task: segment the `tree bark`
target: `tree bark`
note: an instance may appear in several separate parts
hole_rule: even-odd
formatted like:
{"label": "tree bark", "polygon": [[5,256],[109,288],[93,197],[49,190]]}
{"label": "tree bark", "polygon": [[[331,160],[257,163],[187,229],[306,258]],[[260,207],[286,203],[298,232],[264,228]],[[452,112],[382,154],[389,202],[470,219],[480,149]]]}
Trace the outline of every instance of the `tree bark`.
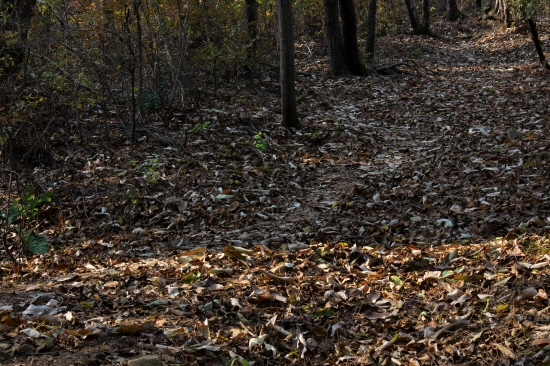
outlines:
{"label": "tree bark", "polygon": [[257,50],[258,38],[257,40],[258,34],[258,28],[257,23],[258,19],[257,0],[245,0],[246,6],[246,18],[248,29],[248,33],[251,40],[251,44],[249,48],[249,54],[255,54]]}
{"label": "tree bark", "polygon": [[416,35],[426,35],[437,38],[444,39],[445,38],[436,34],[431,31],[430,26],[430,0],[422,0],[422,6],[423,14],[422,23],[420,23],[418,15],[413,0],[404,0],[407,7],[410,19],[411,19],[412,33]]}
{"label": "tree bark", "polygon": [[420,25],[418,17],[415,6],[413,0],[405,0],[405,2],[409,15],[411,21],[411,25],[413,30],[413,34],[416,30],[420,29]]}
{"label": "tree bark", "polygon": [[344,51],[344,57],[352,75],[362,76],[366,75],[367,70],[361,61],[357,39],[357,18],[354,5],[353,0],[340,0],[340,14],[342,21],[343,47]]}
{"label": "tree bark", "polygon": [[282,106],[282,123],[284,127],[291,128],[300,129],[301,125],[298,116],[296,104],[295,89],[294,54],[294,44],[292,24],[292,11],[291,0],[277,0],[279,29],[280,49],[281,98]]}
{"label": "tree bark", "polygon": [[500,19],[505,23],[506,27],[511,27],[510,10],[507,1],[508,0],[495,0],[489,14],[494,16]]}
{"label": "tree bark", "polygon": [[446,16],[446,20],[449,21],[455,21],[459,20],[462,16],[462,15],[459,9],[458,10],[457,0],[448,0],[448,4]]}
{"label": "tree bark", "polygon": [[430,10],[430,1],[428,0],[423,0],[422,4],[423,12],[422,34],[429,34],[430,30],[430,15],[431,17]]}
{"label": "tree bark", "polygon": [[539,60],[542,66],[546,68],[548,70],[550,70],[550,66],[548,62],[547,62],[543,52],[538,33],[536,25],[532,18],[527,19],[529,25],[532,37],[533,43],[534,41],[535,48],[539,57]]}
{"label": "tree bark", "polygon": [[366,39],[365,52],[369,58],[374,58],[375,35],[376,31],[376,20],[377,0],[370,0],[369,3],[366,28],[367,28],[367,34]]}
{"label": "tree bark", "polygon": [[325,0],[324,5],[325,19],[324,23],[328,46],[331,69],[333,75],[336,76],[348,75],[350,71],[344,56],[343,43],[339,17],[338,0]]}
{"label": "tree bark", "polygon": [[[325,30],[329,51],[332,74],[338,76],[351,74],[361,76],[366,75],[367,71],[361,60],[357,39],[357,22],[355,9],[353,0],[324,0],[325,22]],[[340,17],[343,21],[340,27]]]}

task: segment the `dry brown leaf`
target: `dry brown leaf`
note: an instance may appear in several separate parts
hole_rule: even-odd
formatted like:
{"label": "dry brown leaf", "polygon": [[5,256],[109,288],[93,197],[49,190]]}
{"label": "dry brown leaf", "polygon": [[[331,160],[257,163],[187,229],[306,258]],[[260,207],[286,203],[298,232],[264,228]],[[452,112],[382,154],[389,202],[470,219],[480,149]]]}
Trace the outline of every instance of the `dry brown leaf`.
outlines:
{"label": "dry brown leaf", "polygon": [[237,259],[246,260],[246,256],[255,256],[256,254],[257,253],[252,250],[247,249],[240,247],[236,247],[229,245],[225,247],[224,248],[224,253],[228,258],[232,258]]}
{"label": "dry brown leaf", "polygon": [[438,339],[450,332],[461,329],[467,326],[470,322],[469,320],[465,320],[449,324],[440,329],[434,333],[433,333],[431,337],[435,339]]}
{"label": "dry brown leaf", "polygon": [[101,330],[97,328],[89,327],[91,328],[78,329],[76,330],[66,329],[65,332],[66,333],[73,336],[78,337],[85,338],[91,335],[93,335],[97,334],[101,332]]}
{"label": "dry brown leaf", "polygon": [[104,285],[105,288],[115,288],[119,286],[120,284],[120,282],[118,281],[109,281],[111,282],[106,282]]}
{"label": "dry brown leaf", "polygon": [[536,296],[538,292],[537,291],[534,287],[528,287],[523,290],[514,300],[514,304],[518,304],[524,301],[527,301],[532,299]]}
{"label": "dry brown leaf", "polygon": [[495,345],[503,355],[507,357],[512,359],[516,359],[517,357],[514,352],[505,346],[497,343],[495,343]]}
{"label": "dry brown leaf", "polygon": [[550,338],[537,338],[539,339],[534,339],[532,343],[531,344],[532,346],[536,346],[550,344]]}
{"label": "dry brown leaf", "polygon": [[288,302],[288,299],[285,297],[279,294],[275,293],[271,293],[270,295],[272,299],[274,299],[281,302],[286,303]]}
{"label": "dry brown leaf", "polygon": [[238,201],[233,201],[229,207],[228,208],[228,212],[232,212],[239,208],[240,204]]}
{"label": "dry brown leaf", "polygon": [[40,316],[39,315],[38,320],[50,325],[58,326],[64,323],[65,321],[65,319],[52,315],[46,314],[44,314]]}
{"label": "dry brown leaf", "polygon": [[268,271],[262,271],[262,273],[275,280],[282,283],[290,283],[295,281],[295,278],[291,277],[283,277],[277,276],[274,274]]}
{"label": "dry brown leaf", "polygon": [[210,337],[210,331],[208,321],[208,319],[206,319],[203,323],[199,325],[199,329],[202,335],[207,339],[211,338]]}
{"label": "dry brown leaf", "polygon": [[141,324],[136,323],[132,324],[122,325],[114,329],[113,332],[118,334],[127,336],[136,335],[140,333],[141,331]]}

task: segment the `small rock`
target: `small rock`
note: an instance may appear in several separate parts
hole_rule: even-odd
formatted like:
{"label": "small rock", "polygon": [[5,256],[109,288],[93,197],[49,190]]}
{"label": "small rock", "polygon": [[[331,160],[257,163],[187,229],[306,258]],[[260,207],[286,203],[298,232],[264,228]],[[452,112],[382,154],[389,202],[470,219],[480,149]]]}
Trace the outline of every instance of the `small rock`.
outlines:
{"label": "small rock", "polygon": [[142,357],[128,361],[128,366],[162,366],[162,361],[160,356],[158,355],[147,355]]}

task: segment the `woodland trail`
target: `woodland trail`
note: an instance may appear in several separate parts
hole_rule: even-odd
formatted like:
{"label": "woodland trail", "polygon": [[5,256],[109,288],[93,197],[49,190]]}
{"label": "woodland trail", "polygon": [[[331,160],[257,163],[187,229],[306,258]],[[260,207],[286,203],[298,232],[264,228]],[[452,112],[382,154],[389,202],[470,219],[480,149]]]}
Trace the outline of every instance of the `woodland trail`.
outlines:
{"label": "woodland trail", "polygon": [[[54,190],[52,202],[41,215],[43,230],[55,247],[51,255],[33,258],[18,272],[5,263],[0,308],[4,317],[0,329],[0,362],[5,365],[70,365],[116,365],[144,354],[160,354],[166,364],[228,364],[233,360],[256,361],[256,365],[341,363],[352,364],[382,364],[385,358],[413,364],[493,364],[501,358],[533,366],[546,358],[548,311],[548,244],[545,236],[549,225],[548,158],[549,89],[548,74],[539,65],[528,34],[510,30],[467,29],[441,29],[454,37],[468,31],[469,38],[450,43],[399,34],[380,41],[381,64],[408,63],[394,75],[335,79],[323,73],[298,78],[297,91],[305,98],[299,106],[306,128],[293,134],[278,125],[278,83],[267,81],[254,89],[238,84],[217,91],[180,119],[192,129],[186,135],[179,129],[161,131],[164,139],[145,138],[134,148],[123,142],[107,152],[93,154],[77,145],[60,144],[58,153],[71,157],[60,167],[36,168],[35,181]],[[83,118],[92,148],[99,150],[104,144],[100,118],[92,114]],[[312,61],[297,47],[298,67],[304,71]],[[547,29],[541,29],[543,44],[548,42]],[[122,141],[112,126],[112,141]]]}
{"label": "woodland trail", "polygon": [[[142,240],[186,247],[261,244],[276,247],[289,243],[328,240],[367,243],[373,241],[384,244],[474,242],[502,237],[512,230],[542,232],[548,224],[548,191],[546,165],[548,158],[548,76],[536,63],[535,51],[527,34],[471,28],[472,38],[451,43],[404,35],[381,41],[381,52],[393,56],[382,61],[384,65],[404,61],[411,67],[400,67],[398,75],[333,79],[322,74],[298,78],[297,93],[305,98],[299,106],[306,128],[292,135],[278,126],[278,89],[275,81],[251,90],[244,85],[235,84],[232,91],[222,90],[202,101],[202,108],[185,115],[184,124],[200,128],[186,138],[188,146],[146,143],[133,150],[123,146],[111,156],[90,156],[89,152],[74,152],[76,165],[69,184],[61,184],[59,195],[68,197],[66,204],[75,205],[73,194],[85,197],[81,206],[89,211],[83,236],[97,237],[112,229],[112,242],[127,242],[129,231],[153,233],[154,240],[140,235]],[[298,67],[306,68],[312,62],[297,49]],[[169,134],[173,141],[184,141],[181,130]],[[113,173],[120,178],[113,188]],[[76,209],[75,220],[82,221]]]}
{"label": "woodland trail", "polygon": [[[363,232],[385,242],[426,242],[432,244],[487,239],[503,236],[512,230],[525,231],[529,226],[536,231],[548,226],[548,189],[546,168],[548,157],[548,76],[536,61],[535,53],[528,35],[509,32],[474,35],[471,39],[446,45],[438,41],[406,37],[400,41],[392,42],[402,55],[421,55],[418,66],[406,69],[404,74],[360,80],[326,80],[324,87],[314,86],[303,88],[321,101],[312,111],[318,117],[313,124],[321,129],[325,121],[331,126],[339,125],[346,133],[333,133],[330,139],[320,144],[317,158],[334,163],[325,169],[315,169],[320,185],[327,186],[324,202],[339,202],[339,223],[354,240]],[[318,90],[331,91],[323,95],[314,94]]]}

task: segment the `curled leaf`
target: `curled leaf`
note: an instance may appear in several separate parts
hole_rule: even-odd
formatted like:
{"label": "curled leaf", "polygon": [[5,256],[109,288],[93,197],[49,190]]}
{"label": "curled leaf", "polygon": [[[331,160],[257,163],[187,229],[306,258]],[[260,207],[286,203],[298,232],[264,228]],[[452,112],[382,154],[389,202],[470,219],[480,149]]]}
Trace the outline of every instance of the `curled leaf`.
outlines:
{"label": "curled leaf", "polygon": [[516,304],[532,299],[536,296],[538,292],[537,291],[534,287],[529,287],[525,289],[514,299],[514,304]]}

